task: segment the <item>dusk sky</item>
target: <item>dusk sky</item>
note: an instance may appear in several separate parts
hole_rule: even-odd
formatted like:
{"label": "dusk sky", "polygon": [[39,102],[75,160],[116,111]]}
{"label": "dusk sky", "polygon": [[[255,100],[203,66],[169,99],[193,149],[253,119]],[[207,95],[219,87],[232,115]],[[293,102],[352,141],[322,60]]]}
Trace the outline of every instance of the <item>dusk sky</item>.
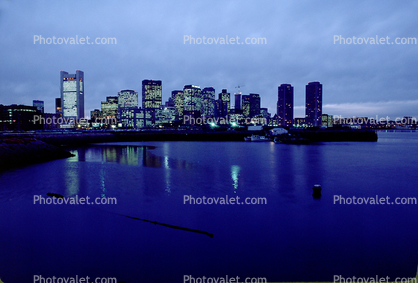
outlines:
{"label": "dusk sky", "polygon": [[[260,93],[262,107],[267,107],[272,115],[276,114],[277,88],[281,83],[291,83],[294,87],[295,117],[304,117],[305,85],[313,80],[323,83],[323,113],[345,117],[360,116],[378,117],[418,116],[418,44],[394,44],[396,38],[418,38],[418,1],[127,1],[46,1],[0,0],[0,60],[1,64],[0,89],[0,104],[19,104],[32,105],[32,99],[45,100],[45,112],[54,112],[54,103],[60,92],[59,78],[61,70],[74,74],[76,69],[84,71],[85,85],[85,115],[90,116],[90,110],[98,109],[107,96],[116,96],[121,89],[135,89],[141,98],[141,83],[143,79],[162,80],[163,102],[169,98],[172,90],[183,89],[183,85],[213,86],[218,94],[224,87],[233,95],[238,85],[246,85],[240,89],[243,94]],[[242,43],[246,38],[265,38],[265,44],[184,44],[184,36],[214,38],[239,37]],[[89,37],[92,43],[96,38],[116,38],[116,44],[47,44],[33,43],[36,36],[51,38]],[[364,38],[369,44],[334,44],[334,36]],[[370,44],[375,37],[389,39],[390,44]]]}

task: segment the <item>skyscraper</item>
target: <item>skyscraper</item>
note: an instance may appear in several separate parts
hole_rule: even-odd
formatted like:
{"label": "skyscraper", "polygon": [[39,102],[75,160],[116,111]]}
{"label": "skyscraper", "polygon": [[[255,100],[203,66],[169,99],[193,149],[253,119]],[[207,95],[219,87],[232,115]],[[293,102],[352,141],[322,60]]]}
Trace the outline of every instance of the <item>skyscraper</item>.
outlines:
{"label": "skyscraper", "polygon": [[143,109],[149,109],[154,111],[157,110],[162,103],[162,81],[160,80],[143,80],[142,83],[142,105]]}
{"label": "skyscraper", "polygon": [[211,117],[213,117],[215,113],[215,89],[212,87],[206,87],[202,90],[201,94],[202,98],[202,103],[201,110],[202,116]]}
{"label": "skyscraper", "polygon": [[261,100],[259,94],[250,93],[250,113],[250,117],[255,117],[255,116],[260,114],[260,108]]}
{"label": "skyscraper", "polygon": [[223,92],[219,93],[219,99],[222,99],[223,102],[226,102],[226,112],[224,109],[223,113],[223,116],[227,116],[229,114],[230,106],[230,93],[227,92],[227,89],[222,89],[222,91]]}
{"label": "skyscraper", "polygon": [[244,117],[250,117],[250,95],[242,95],[242,108]]}
{"label": "skyscraper", "polygon": [[322,84],[319,82],[310,82],[306,87],[306,98],[305,115],[306,125],[318,127],[322,125]]}
{"label": "skyscraper", "polygon": [[172,97],[174,100],[174,105],[176,109],[176,115],[178,120],[182,120],[183,116],[184,108],[184,94],[182,90],[175,90],[173,91],[172,92]]}
{"label": "skyscraper", "polygon": [[60,82],[61,100],[62,116],[66,118],[79,119],[84,118],[84,72],[77,70],[75,74],[70,74],[64,71],[60,71]]}
{"label": "skyscraper", "polygon": [[189,111],[201,111],[201,90],[199,86],[191,85],[185,85],[183,90],[184,98],[184,112]]}
{"label": "skyscraper", "polygon": [[293,87],[289,84],[281,84],[278,88],[277,114],[278,121],[278,125],[281,126],[289,126],[289,127],[293,125],[293,106],[294,94]]}
{"label": "skyscraper", "polygon": [[241,93],[235,93],[235,102],[234,106],[235,110],[241,110]]}
{"label": "skyscraper", "polygon": [[121,90],[118,94],[118,106],[119,108],[124,107],[138,107],[138,93],[133,90]]}

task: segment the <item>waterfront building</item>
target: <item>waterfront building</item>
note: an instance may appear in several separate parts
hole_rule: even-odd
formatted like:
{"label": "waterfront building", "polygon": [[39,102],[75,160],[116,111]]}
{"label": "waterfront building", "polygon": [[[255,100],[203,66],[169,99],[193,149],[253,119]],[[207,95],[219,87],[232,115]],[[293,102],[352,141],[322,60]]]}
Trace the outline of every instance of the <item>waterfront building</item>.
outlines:
{"label": "waterfront building", "polygon": [[325,127],[333,127],[333,116],[331,115],[326,114],[322,114],[322,126]]}
{"label": "waterfront building", "polygon": [[281,84],[278,88],[277,114],[278,120],[278,125],[283,126],[287,126],[289,127],[293,125],[293,110],[294,92],[293,88],[294,87],[289,84]]}
{"label": "waterfront building", "polygon": [[306,87],[306,100],[305,111],[306,125],[311,126],[318,127],[322,125],[322,84],[319,82],[310,82]]}
{"label": "waterfront building", "polygon": [[[16,130],[20,131],[35,130],[39,130],[43,128],[43,125],[39,122],[42,114],[42,112],[38,110],[36,106],[16,105],[17,104],[9,105],[0,105],[0,130]],[[39,116],[36,119],[35,116]]]}

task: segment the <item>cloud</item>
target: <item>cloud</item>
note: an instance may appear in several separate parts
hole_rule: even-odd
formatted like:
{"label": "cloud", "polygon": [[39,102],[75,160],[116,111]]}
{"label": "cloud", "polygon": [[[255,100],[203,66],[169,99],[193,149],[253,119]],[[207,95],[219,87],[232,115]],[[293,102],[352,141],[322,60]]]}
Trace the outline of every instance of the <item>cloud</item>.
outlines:
{"label": "cloud", "polygon": [[[384,36],[393,37],[415,37],[418,20],[415,14],[417,4],[413,1],[398,3],[375,1],[323,1],[319,2],[305,1],[209,1],[133,1],[92,3],[78,0],[68,2],[12,0],[2,2],[0,13],[0,30],[2,37],[0,44],[2,67],[0,71],[0,104],[20,103],[31,104],[33,99],[45,100],[46,111],[53,112],[54,98],[59,96],[59,70],[71,71],[80,70],[85,72],[86,115],[93,109],[98,108],[106,96],[116,95],[122,89],[134,89],[140,93],[142,79],[159,79],[163,81],[163,100],[168,99],[172,90],[182,89],[185,84],[215,87],[217,93],[225,88],[233,94],[238,84],[246,86],[242,88],[243,93],[260,93],[262,105],[275,114],[278,86],[283,83],[290,83],[295,87],[295,105],[304,105],[305,85],[311,81],[321,81],[324,87],[324,110],[328,110],[325,105],[341,105],[347,109],[329,108],[329,112],[338,111],[352,115],[367,115],[382,111],[380,101],[407,101],[416,99],[418,90],[417,69],[418,58],[416,45],[340,45],[333,42],[334,35],[363,37]],[[33,44],[34,35],[65,37],[83,36],[96,37],[113,37],[118,40],[116,45],[45,45]],[[264,37],[268,42],[263,45],[211,45],[183,44],[184,34],[196,37]],[[413,110],[398,103],[393,109],[397,116],[407,115]],[[362,108],[351,107],[356,104],[368,107]]]}

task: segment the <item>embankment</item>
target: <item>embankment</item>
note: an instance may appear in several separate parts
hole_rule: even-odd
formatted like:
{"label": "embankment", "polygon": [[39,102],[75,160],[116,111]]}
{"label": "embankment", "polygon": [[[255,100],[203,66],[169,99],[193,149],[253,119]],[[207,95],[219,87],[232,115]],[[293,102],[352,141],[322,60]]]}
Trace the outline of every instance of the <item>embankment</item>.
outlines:
{"label": "embankment", "polygon": [[0,138],[0,171],[2,171],[18,167],[57,159],[70,157],[72,154],[58,147],[33,138],[18,138],[14,137],[8,138]]}

